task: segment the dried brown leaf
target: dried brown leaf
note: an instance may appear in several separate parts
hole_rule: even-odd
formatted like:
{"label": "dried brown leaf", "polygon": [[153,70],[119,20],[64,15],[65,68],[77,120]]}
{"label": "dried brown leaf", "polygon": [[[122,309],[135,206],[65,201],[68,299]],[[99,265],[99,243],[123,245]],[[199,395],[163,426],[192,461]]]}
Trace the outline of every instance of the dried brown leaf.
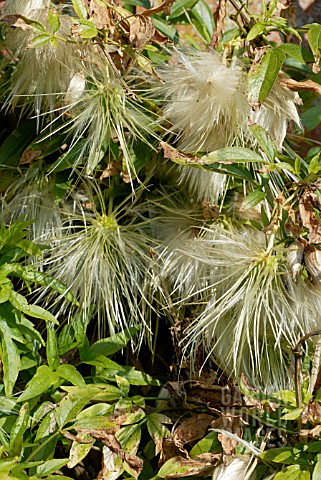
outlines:
{"label": "dried brown leaf", "polygon": [[301,415],[301,418],[302,424],[312,423],[314,425],[319,425],[321,422],[321,403],[317,402],[311,402],[305,407]]}
{"label": "dried brown leaf", "polygon": [[164,437],[160,445],[158,445],[160,454],[159,466],[167,462],[166,461],[172,458],[177,456],[186,459],[190,458],[189,457],[187,450],[181,445],[180,447],[177,443],[175,443],[172,437]]}
{"label": "dried brown leaf", "polygon": [[30,164],[42,154],[42,150],[33,150],[33,149],[29,147],[27,148],[26,148],[22,154],[21,159],[20,157],[19,165]]}
{"label": "dried brown leaf", "polygon": [[[293,80],[295,79],[281,77],[279,80],[280,85],[287,89],[288,90],[295,91],[297,92],[307,90],[305,91],[310,91],[314,93],[319,96],[321,96],[321,85],[311,80],[307,80],[298,82],[299,81]],[[319,65],[318,64],[317,67],[319,71],[320,69]]]}
{"label": "dried brown leaf", "polygon": [[219,4],[218,7],[215,12],[214,17],[216,27],[212,37],[211,43],[211,47],[216,48],[217,48],[218,45],[223,32],[224,22],[226,15],[226,0],[219,0]]}
{"label": "dried brown leaf", "polygon": [[144,10],[142,13],[142,15],[146,16],[150,16],[155,14],[157,13],[164,12],[166,16],[167,15],[170,15],[171,7],[175,0],[166,0],[159,5],[159,6],[149,9]]}
{"label": "dried brown leaf", "polygon": [[319,437],[321,434],[321,425],[318,425],[312,429],[308,430],[300,430],[299,434],[301,435],[299,436],[314,437],[312,438]]}
{"label": "dried brown leaf", "polygon": [[131,17],[129,23],[129,44],[135,48],[140,49],[144,47],[153,37],[155,32],[155,27],[153,21],[150,17],[146,17],[142,15],[138,15]]}
{"label": "dried brown leaf", "polygon": [[303,193],[299,202],[299,210],[301,219],[303,226],[308,229],[308,235],[309,243],[321,243],[321,224],[320,220],[321,210],[321,198],[318,194],[318,192],[321,187],[321,181],[319,180],[305,189],[304,193]]}
{"label": "dried brown leaf", "polygon": [[197,414],[188,419],[184,421],[176,428],[174,432],[173,437],[175,444],[180,445],[184,445],[195,441],[201,438],[206,434],[206,430],[213,420],[213,416],[206,414]]}

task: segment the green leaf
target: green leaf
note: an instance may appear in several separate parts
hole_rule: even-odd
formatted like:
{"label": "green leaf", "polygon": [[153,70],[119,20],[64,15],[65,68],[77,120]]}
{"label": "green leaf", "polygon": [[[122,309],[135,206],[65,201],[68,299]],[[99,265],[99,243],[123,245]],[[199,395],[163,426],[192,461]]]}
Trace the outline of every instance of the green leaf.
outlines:
{"label": "green leaf", "polygon": [[58,425],[61,429],[66,423],[68,423],[73,420],[77,416],[87,403],[101,391],[99,388],[95,388],[95,386],[89,386],[89,385],[85,388],[72,387],[72,393],[68,393],[59,403],[58,407],[56,409],[56,417]]}
{"label": "green leaf", "polygon": [[61,294],[65,298],[74,304],[78,306],[79,303],[73,293],[69,290],[67,285],[46,274],[42,272],[33,270],[26,268],[20,273],[14,276],[18,276],[24,280],[34,282],[40,285],[49,287]]}
{"label": "green leaf", "polygon": [[249,127],[251,131],[255,137],[261,150],[266,154],[270,162],[273,163],[277,154],[276,146],[275,146],[273,141],[270,137],[269,135],[264,128],[259,125],[253,125]]}
{"label": "green leaf", "polygon": [[[315,465],[312,476],[312,480],[320,480],[321,478],[321,459],[318,459],[317,463]],[[319,448],[318,452],[320,452],[320,445]],[[317,456],[320,457],[320,455]]]}
{"label": "green leaf", "polygon": [[60,364],[60,361],[58,353],[57,336],[54,328],[50,322],[48,325],[47,323],[47,332],[46,351],[46,355],[48,364],[50,368],[54,370],[57,369]]}
{"label": "green leaf", "polygon": [[15,317],[10,304],[8,302],[0,304],[0,327],[2,351],[3,377],[3,381],[7,398],[11,395],[20,370],[20,356],[18,348],[12,339],[13,335],[11,330],[8,325],[9,322],[15,323]]}
{"label": "green leaf", "polygon": [[43,366],[38,367],[37,371],[33,378],[29,381],[25,389],[18,398],[18,402],[22,402],[30,399],[36,396],[40,395],[46,391],[55,383],[56,383],[59,378],[59,376],[55,373],[46,365],[41,365]]}
{"label": "green leaf", "polygon": [[210,453],[215,452],[220,453],[222,452],[222,448],[221,444],[218,439],[218,433],[216,432],[211,432],[194,445],[190,452],[190,457],[193,458],[204,453]]}
{"label": "green leaf", "polygon": [[[211,39],[214,31],[215,25],[213,16],[213,12],[205,0],[199,0],[191,10],[190,13],[191,19],[199,33],[209,42]],[[195,18],[196,22],[193,22]]]}
{"label": "green leaf", "polygon": [[251,29],[250,30],[246,38],[247,41],[251,41],[264,32],[265,34],[267,25],[266,24],[259,21],[260,22],[255,23]]}
{"label": "green leaf", "polygon": [[52,459],[45,462],[41,465],[38,466],[36,470],[37,472],[37,476],[40,477],[44,477],[50,474],[55,472],[63,467],[68,463],[69,459],[65,458],[66,459]]}
{"label": "green leaf", "polygon": [[229,165],[217,164],[216,165],[215,163],[207,166],[202,167],[207,170],[209,170],[215,171],[215,172],[223,174],[228,175],[235,178],[244,180],[249,181],[254,183],[255,181],[250,171],[245,166],[236,164]]}
{"label": "green leaf", "polygon": [[163,35],[167,36],[170,40],[174,41],[178,34],[177,30],[174,26],[168,25],[168,23],[159,16],[152,16],[153,21],[156,29],[160,31]]}
{"label": "green leaf", "polygon": [[48,15],[48,19],[49,25],[51,29],[52,33],[56,33],[59,30],[60,26],[60,19],[59,14],[57,14],[55,10],[49,10]]}
{"label": "green leaf", "polygon": [[308,42],[314,56],[318,56],[320,54],[321,42],[321,25],[316,23],[312,24],[310,28],[309,27],[308,36]]}
{"label": "green leaf", "polygon": [[312,63],[314,60],[314,58],[309,51],[300,45],[299,45],[292,43],[285,43],[277,47],[277,48],[293,58],[304,64],[308,63]]}
{"label": "green leaf", "polygon": [[277,448],[265,451],[260,456],[266,461],[271,461],[276,463],[285,464],[290,464],[296,463],[296,459],[293,453],[293,449],[289,447],[283,447],[281,448]]}
{"label": "green leaf", "polygon": [[75,421],[72,426],[73,429],[87,429],[94,430],[92,429],[103,430],[107,429],[113,430],[115,427],[115,421],[110,420],[109,417],[104,416],[97,416],[82,418]]}
{"label": "green leaf", "polygon": [[266,197],[267,193],[260,190],[256,190],[252,192],[243,200],[242,205],[243,209],[246,210],[253,208],[261,202],[265,197]]}
{"label": "green leaf", "polygon": [[92,27],[86,26],[82,26],[82,27],[79,33],[83,38],[88,39],[96,37],[98,34],[98,29]]}
{"label": "green leaf", "polygon": [[73,385],[81,387],[85,386],[85,382],[82,376],[73,365],[63,364],[62,364],[57,368],[57,372],[59,375],[61,377],[73,384]]}
{"label": "green leaf", "polygon": [[292,465],[288,467],[287,467],[276,475],[273,480],[309,480],[311,479],[310,472],[302,467],[298,465]]}
{"label": "green leaf", "polygon": [[130,388],[130,384],[127,379],[121,376],[116,375],[115,378],[117,382],[118,388],[119,386],[120,392],[122,397],[127,397],[129,393]]}
{"label": "green leaf", "polygon": [[35,48],[48,44],[52,38],[52,35],[48,34],[41,34],[34,37],[31,42],[31,48]]}
{"label": "green leaf", "polygon": [[201,157],[200,161],[206,165],[208,165],[215,163],[227,164],[240,163],[258,162],[263,163],[268,163],[257,153],[252,150],[247,148],[237,147],[226,147],[205,155]]}
{"label": "green leaf", "polygon": [[16,456],[20,456],[22,450],[23,440],[23,436],[28,426],[30,418],[29,407],[28,403],[25,403],[21,408],[19,414],[15,423],[12,428],[10,436],[10,456],[14,457]]}
{"label": "green leaf", "polygon": [[139,423],[137,424],[130,425],[123,427],[116,432],[115,436],[121,445],[124,451],[128,454],[135,455],[137,452],[140,443],[141,437],[141,426]]}
{"label": "green leaf", "polygon": [[[78,433],[77,437],[80,441],[73,441],[70,449],[69,456],[68,468],[72,468],[78,464],[82,460],[85,458],[91,449],[95,442],[95,439],[91,437],[85,433]],[[81,443],[81,441],[84,441],[87,443]]]}
{"label": "green leaf", "polygon": [[59,325],[59,324],[56,318],[48,311],[41,307],[40,306],[27,304],[28,305],[20,304],[20,310],[24,313],[36,318],[37,318],[54,323],[54,324]]}
{"label": "green leaf", "polygon": [[156,451],[155,452],[157,456],[161,448],[161,442],[163,438],[170,436],[170,432],[168,428],[164,424],[172,423],[171,419],[164,415],[159,413],[153,412],[147,416],[147,427],[148,431],[154,442],[156,447]]}
{"label": "green leaf", "polygon": [[86,8],[83,0],[72,0],[73,7],[75,11],[79,18],[84,19],[88,18],[87,17],[87,10]]}
{"label": "green leaf", "polygon": [[307,131],[310,131],[318,127],[321,122],[321,105],[316,105],[304,111],[301,117],[302,122],[304,126]]}
{"label": "green leaf", "polygon": [[199,0],[178,0],[173,3],[171,10],[169,18],[171,20],[180,16],[195,5],[198,1]]}
{"label": "green leaf", "polygon": [[309,174],[316,174],[321,170],[320,157],[321,152],[318,152],[311,160],[309,164],[309,170],[308,168]]}
{"label": "green leaf", "polygon": [[297,420],[301,416],[303,409],[304,408],[298,408],[300,409],[295,409],[283,415],[282,415],[281,419],[284,420],[289,420],[287,421],[293,420]]}
{"label": "green leaf", "polygon": [[18,166],[21,156],[23,152],[27,147],[36,135],[36,124],[34,120],[26,120],[28,121],[21,122],[17,128],[11,132],[9,136],[3,142],[0,147],[0,167],[5,166]]}
{"label": "green leaf", "polygon": [[132,327],[117,334],[111,336],[105,339],[100,340],[96,342],[90,347],[86,356],[86,360],[92,360],[101,355],[108,357],[108,356],[112,355],[120,350],[126,346],[127,344],[140,329],[137,327]]}
{"label": "green leaf", "polygon": [[268,95],[274,84],[280,70],[286,57],[286,54],[280,50],[276,49],[269,49],[258,64],[254,65],[248,75],[248,88],[251,102],[256,103],[262,103]]}

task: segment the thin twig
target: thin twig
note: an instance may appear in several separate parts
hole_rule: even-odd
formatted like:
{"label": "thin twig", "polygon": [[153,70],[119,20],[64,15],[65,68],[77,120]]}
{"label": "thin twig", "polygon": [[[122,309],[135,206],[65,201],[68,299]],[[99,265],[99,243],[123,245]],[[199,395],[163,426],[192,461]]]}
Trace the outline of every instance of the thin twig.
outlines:
{"label": "thin twig", "polygon": [[295,357],[295,372],[294,376],[295,388],[296,404],[297,408],[302,408],[302,392],[300,382],[300,374],[302,362],[302,345],[305,341],[313,336],[321,335],[321,330],[318,330],[307,333],[299,339],[297,343],[292,349],[292,351]]}
{"label": "thin twig", "polygon": [[310,379],[308,389],[308,393],[313,393],[315,388],[319,373],[320,368],[321,352],[321,338],[319,338],[316,344],[315,350],[312,362],[312,365]]}
{"label": "thin twig", "polygon": [[212,38],[209,47],[214,49],[218,46],[220,39],[222,35],[225,17],[226,17],[226,0],[219,0],[219,4],[218,7],[215,12],[214,16],[216,27],[212,36]]}
{"label": "thin twig", "polygon": [[245,10],[246,8],[245,4],[241,1],[239,0],[230,0],[230,2],[232,5],[236,10],[238,15],[240,15],[243,21],[243,22],[247,27],[251,28],[254,24],[253,20],[250,17],[246,12]]}

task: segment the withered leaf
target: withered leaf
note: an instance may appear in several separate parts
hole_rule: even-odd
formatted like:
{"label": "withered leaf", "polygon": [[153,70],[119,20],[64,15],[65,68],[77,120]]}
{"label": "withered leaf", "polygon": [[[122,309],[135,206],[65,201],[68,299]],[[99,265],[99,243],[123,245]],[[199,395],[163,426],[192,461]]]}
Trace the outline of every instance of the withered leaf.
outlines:
{"label": "withered leaf", "polygon": [[321,189],[321,182],[320,180],[306,188],[301,197],[299,203],[299,210],[301,219],[303,226],[308,229],[308,235],[309,243],[321,243],[321,198],[318,194],[319,189]]}
{"label": "withered leaf", "polygon": [[301,418],[302,424],[312,423],[314,425],[320,424],[321,422],[321,403],[317,402],[311,402],[305,407],[301,415]]}
{"label": "withered leaf", "polygon": [[170,459],[177,456],[178,457],[188,459],[189,457],[187,450],[181,445],[181,446],[177,445],[174,441],[172,437],[166,437],[161,440],[159,447],[160,455],[159,465],[161,465],[165,463]]}
{"label": "withered leaf", "polygon": [[112,161],[108,164],[108,165],[103,171],[99,179],[101,181],[106,178],[109,178],[113,176],[117,175],[121,172],[120,171],[116,163]]}
{"label": "withered leaf", "polygon": [[237,440],[229,435],[228,434],[229,433],[233,434],[242,439],[243,430],[242,426],[246,423],[243,419],[241,415],[237,415],[227,412],[218,419],[212,422],[212,426],[217,430],[217,429],[226,431],[228,433],[220,432],[218,434],[218,440],[221,442],[223,450],[225,454],[230,455],[235,452],[234,451],[237,444]]}
{"label": "withered leaf", "polygon": [[19,165],[30,164],[42,154],[42,150],[33,150],[33,149],[29,147],[25,149],[20,159]]}
{"label": "withered leaf", "polygon": [[142,15],[137,15],[129,18],[128,20],[129,28],[129,43],[134,47],[138,49],[142,48],[153,38],[155,31],[155,27],[153,21],[150,17],[145,17]]}
{"label": "withered leaf", "polygon": [[204,160],[201,159],[191,155],[189,155],[169,145],[164,142],[159,143],[163,149],[164,157],[173,161],[182,160],[187,164],[190,163],[197,163],[201,165],[205,164]]}
{"label": "withered leaf", "polygon": [[163,2],[158,6],[153,8],[147,9],[142,12],[142,15],[146,16],[150,16],[155,14],[157,13],[164,12],[166,16],[167,15],[170,15],[171,7],[175,0],[166,0]]}
{"label": "withered leaf", "polygon": [[192,459],[190,458],[186,459],[178,456],[170,458],[161,468],[158,473],[162,478],[170,479],[183,478],[190,476],[198,475],[204,477],[210,475],[222,456],[219,454],[215,454],[209,453],[204,455],[200,455]]}
{"label": "withered leaf", "polygon": [[186,420],[181,423],[175,430],[173,436],[174,441],[176,445],[184,445],[192,442],[197,440],[201,438],[205,435],[207,429],[213,420],[213,416],[206,414],[197,414]]}
{"label": "withered leaf", "polygon": [[[89,0],[88,7],[89,15],[92,19],[95,25],[98,30],[111,28],[115,25],[114,15],[113,11],[107,6],[103,6],[98,3],[94,0]],[[111,5],[115,4],[111,0]]]}
{"label": "withered leaf", "polygon": [[315,437],[319,437],[321,433],[321,425],[317,425],[317,426],[310,430],[300,430],[299,434],[301,435],[299,436],[309,436],[315,438]]}

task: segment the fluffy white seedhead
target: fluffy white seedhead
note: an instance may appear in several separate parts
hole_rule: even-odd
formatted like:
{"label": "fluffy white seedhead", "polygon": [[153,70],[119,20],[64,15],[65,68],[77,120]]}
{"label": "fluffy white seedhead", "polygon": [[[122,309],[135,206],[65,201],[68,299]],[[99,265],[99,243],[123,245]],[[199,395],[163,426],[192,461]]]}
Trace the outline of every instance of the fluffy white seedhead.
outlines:
{"label": "fluffy white seedhead", "polygon": [[54,179],[46,174],[41,166],[34,164],[20,177],[14,182],[10,186],[2,196],[0,205],[1,211],[1,220],[5,222],[10,223],[18,219],[26,221],[32,221],[28,228],[28,238],[32,241],[50,243],[51,240],[60,236],[62,227],[62,217],[59,205],[55,198],[54,191]]}
{"label": "fluffy white seedhead", "polygon": [[[34,108],[39,122],[42,114],[53,111],[68,88],[71,80],[79,68],[80,59],[85,55],[85,48],[80,45],[58,39],[57,44],[50,42],[34,47],[32,41],[40,33],[32,29],[15,28],[8,31],[5,39],[6,47],[13,57],[18,60],[16,67],[12,76],[10,90],[6,105],[14,107],[18,104],[26,109]],[[50,32],[50,28],[48,23],[49,1],[37,1],[29,2],[10,2],[5,12],[7,14],[18,13],[39,22]],[[57,36],[67,39],[71,36],[72,23],[68,15],[60,15],[60,27],[57,32]]]}
{"label": "fluffy white seedhead", "polygon": [[38,16],[38,12],[42,9],[49,8],[50,4],[50,0],[6,0],[4,10],[4,15],[10,15],[19,14],[27,17],[34,16],[32,15]]}
{"label": "fluffy white seedhead", "polygon": [[319,300],[317,294],[312,294],[310,286],[302,281],[295,283],[287,261],[286,249],[280,245],[267,252],[265,235],[259,232],[244,230],[226,230],[217,228],[208,230],[203,239],[203,246],[198,257],[191,251],[191,259],[202,261],[212,267],[202,292],[202,300],[206,305],[203,311],[187,331],[188,341],[186,352],[202,344],[226,373],[237,378],[244,372],[252,384],[267,391],[274,391],[289,386],[288,363],[288,346],[296,343],[298,336],[317,328],[319,320]]}
{"label": "fluffy white seedhead", "polygon": [[214,52],[200,52],[192,50],[177,52],[173,59],[173,62],[159,69],[158,73],[164,83],[157,91],[164,101],[164,117],[173,124],[173,130],[180,133],[178,148],[188,151],[213,151],[228,145],[243,145],[245,141],[245,134],[247,130],[247,120],[250,109],[245,92],[245,77],[241,68],[233,61],[230,66],[223,65],[221,56]]}
{"label": "fluffy white seedhead", "polygon": [[280,85],[279,81],[283,76],[280,74],[273,86],[268,96],[262,104],[259,109],[252,113],[251,116],[252,121],[262,126],[269,134],[276,144],[278,150],[282,150],[282,146],[287,132],[289,123],[294,121],[300,128],[301,123],[297,108],[301,101],[298,93],[286,89]]}
{"label": "fluffy white seedhead", "polygon": [[240,458],[234,458],[231,463],[226,466],[222,465],[216,468],[215,469],[213,475],[213,480],[250,480],[255,478],[255,475],[252,474],[253,470],[250,466],[251,462],[251,457],[242,457]]}

